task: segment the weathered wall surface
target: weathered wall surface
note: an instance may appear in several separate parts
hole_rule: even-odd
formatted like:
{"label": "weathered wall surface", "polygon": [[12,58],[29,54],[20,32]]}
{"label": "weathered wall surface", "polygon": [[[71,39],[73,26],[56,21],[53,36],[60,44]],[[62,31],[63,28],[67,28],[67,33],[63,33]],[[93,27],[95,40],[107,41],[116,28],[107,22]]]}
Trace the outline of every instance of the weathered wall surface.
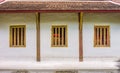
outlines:
{"label": "weathered wall surface", "polygon": [[[115,60],[115,61],[119,60],[120,56],[120,32],[119,34],[120,30],[120,13],[86,13],[84,14],[83,23],[83,45],[84,57],[85,61],[86,59],[95,60],[103,60],[101,61],[105,60],[109,61],[111,60]],[[98,47],[100,48],[94,47],[94,25],[109,25],[110,27],[110,47]]]}
{"label": "weathered wall surface", "polygon": [[[51,60],[56,61],[71,61],[75,60],[73,61],[78,61],[79,51],[79,38],[78,31],[79,33],[78,26],[78,18],[77,13],[41,13],[40,28],[41,26],[40,30],[41,28],[41,54],[42,60],[53,61]],[[56,47],[51,47],[51,29],[52,25],[67,25],[68,29],[68,47],[60,47],[54,48]]]}
{"label": "weathered wall surface", "polygon": [[[11,13],[7,14],[5,13],[1,13],[0,16],[0,60],[8,61],[9,60],[25,61],[29,60],[27,61],[33,61],[31,60],[35,61],[36,59],[36,25],[35,14],[31,13]],[[18,48],[20,47],[16,48],[18,47],[11,47],[9,46],[10,42],[9,43],[10,37],[10,25],[26,25],[26,47]]]}

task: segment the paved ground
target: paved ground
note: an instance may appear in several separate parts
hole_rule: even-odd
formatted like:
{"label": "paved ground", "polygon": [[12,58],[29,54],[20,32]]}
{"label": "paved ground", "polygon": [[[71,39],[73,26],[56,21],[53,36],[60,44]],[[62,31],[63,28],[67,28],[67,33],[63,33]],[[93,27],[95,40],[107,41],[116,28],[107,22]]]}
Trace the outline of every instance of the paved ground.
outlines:
{"label": "paved ground", "polygon": [[63,70],[74,69],[80,70],[78,69],[90,69],[88,70],[92,69],[90,70],[95,69],[120,69],[120,63],[118,62],[110,62],[96,61],[89,61],[91,62],[87,61],[81,62],[67,61],[62,61],[64,62],[60,61],[50,61],[36,62],[32,62],[26,61],[28,62],[22,61],[0,61],[0,68],[1,70],[8,69],[28,69],[32,70],[30,69],[43,70],[57,70],[55,69],[60,70],[58,69],[62,70],[61,69]]}

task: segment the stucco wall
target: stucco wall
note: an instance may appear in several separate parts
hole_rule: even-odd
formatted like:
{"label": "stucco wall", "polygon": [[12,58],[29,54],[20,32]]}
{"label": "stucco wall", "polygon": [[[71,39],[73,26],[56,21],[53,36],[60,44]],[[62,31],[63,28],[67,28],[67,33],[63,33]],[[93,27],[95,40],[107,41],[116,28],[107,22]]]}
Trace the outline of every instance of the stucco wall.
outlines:
{"label": "stucco wall", "polygon": [[[84,56],[84,60],[108,60],[106,61],[115,60],[115,61],[119,60],[120,56],[120,32],[119,34],[120,30],[120,13],[86,13],[84,14],[83,23],[83,46]],[[94,44],[94,25],[110,25],[110,47],[97,48],[93,46]]]}
{"label": "stucco wall", "polygon": [[[77,13],[41,13],[40,26],[41,32],[40,30],[41,37],[40,35],[41,41],[41,60],[44,61],[53,61],[51,60],[58,61],[78,61],[79,53],[79,46],[78,23],[78,18]],[[120,52],[120,44],[119,46],[120,41],[119,36],[120,38],[120,33],[119,35],[120,29],[120,13],[84,13],[83,22],[83,50],[84,60],[93,60],[91,61],[100,60],[105,60],[109,61],[111,60],[118,61],[120,57],[119,50]],[[35,61],[36,59],[36,32],[35,13],[11,13],[5,14],[7,13],[1,13],[0,16],[0,56],[0,60],[23,60],[28,61],[26,60]],[[26,25],[26,47],[24,48],[11,48],[9,45],[9,29],[10,25]],[[62,47],[64,48],[56,47],[58,48],[51,47],[51,26],[53,25],[67,25],[68,29],[68,47]],[[110,47],[98,48],[94,47],[94,25],[110,25]]]}
{"label": "stucco wall", "polygon": [[[78,27],[78,18],[77,13],[41,13],[40,28],[41,26],[40,30],[41,28],[41,58],[42,60],[53,61],[51,60],[58,61],[78,61],[79,49],[79,44],[78,46],[79,42]],[[60,48],[61,47],[54,48],[56,47],[51,47],[51,26],[54,25],[67,25],[68,29],[68,47],[64,47]]]}
{"label": "stucco wall", "polygon": [[[29,60],[33,61],[31,60],[35,61],[36,59],[36,27],[35,23],[36,25],[35,20],[36,22],[35,18],[35,14],[31,13],[11,13],[7,14],[5,13],[1,13],[0,16],[0,60],[6,60],[4,61],[11,60],[15,60],[19,61],[23,60],[25,61]],[[26,25],[26,47],[21,48],[17,48],[13,47],[13,48],[9,46],[10,42],[9,44],[9,39],[10,35],[9,37],[10,32],[9,29],[10,25]]]}

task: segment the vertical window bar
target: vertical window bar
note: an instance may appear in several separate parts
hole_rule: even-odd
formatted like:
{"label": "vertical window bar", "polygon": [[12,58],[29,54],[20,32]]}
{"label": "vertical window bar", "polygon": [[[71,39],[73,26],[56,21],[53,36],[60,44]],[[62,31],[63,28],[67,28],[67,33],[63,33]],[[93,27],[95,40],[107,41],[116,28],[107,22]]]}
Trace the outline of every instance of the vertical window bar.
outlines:
{"label": "vertical window bar", "polygon": [[102,44],[104,47],[104,28],[102,28]]}
{"label": "vertical window bar", "polygon": [[60,26],[58,29],[58,44],[60,47]]}
{"label": "vertical window bar", "polygon": [[14,46],[16,46],[16,28],[14,28]]}
{"label": "vertical window bar", "polygon": [[57,33],[57,28],[55,28],[55,47],[57,44],[57,35],[56,37]]}
{"label": "vertical window bar", "polygon": [[14,45],[14,28],[11,28],[11,42],[12,40],[11,46]]}
{"label": "vertical window bar", "polygon": [[64,28],[62,26],[62,47],[64,44]]}
{"label": "vertical window bar", "polygon": [[19,42],[19,35],[20,37],[19,32],[19,26],[17,29],[17,45],[19,46],[20,45]]}
{"label": "vertical window bar", "polygon": [[67,28],[65,26],[65,45],[63,46],[67,46],[67,37],[66,32],[67,34]]}
{"label": "vertical window bar", "polygon": [[102,45],[102,27],[100,27],[100,45]]}
{"label": "vertical window bar", "polygon": [[100,44],[100,27],[99,29],[99,46]]}
{"label": "vertical window bar", "polygon": [[52,39],[53,37],[53,45],[55,45],[55,28],[53,26],[53,32],[54,30],[53,35]]}
{"label": "vertical window bar", "polygon": [[16,26],[16,46],[18,46],[17,39],[18,38],[17,33],[18,29],[17,31],[18,28]]}
{"label": "vertical window bar", "polygon": [[23,28],[21,28],[21,44],[23,47]]}
{"label": "vertical window bar", "polygon": [[21,45],[21,28],[19,28],[19,45]]}
{"label": "vertical window bar", "polygon": [[94,41],[94,46],[97,45],[97,28],[94,27],[94,38],[95,36]]}
{"label": "vertical window bar", "polygon": [[54,28],[52,26],[51,31],[52,31],[51,34],[51,38],[52,42],[51,40],[51,45],[54,45]]}
{"label": "vertical window bar", "polygon": [[58,46],[59,41],[58,34],[58,27],[56,28],[57,30],[57,35],[56,33],[57,42],[56,40],[57,44],[56,46]]}
{"label": "vertical window bar", "polygon": [[97,28],[97,47],[99,44],[99,28]]}
{"label": "vertical window bar", "polygon": [[107,46],[111,45],[110,44],[110,40],[108,39],[110,39],[109,34],[109,28],[107,28],[107,44],[108,42]]}
{"label": "vertical window bar", "polygon": [[26,29],[24,27],[24,46],[26,46]]}
{"label": "vertical window bar", "polygon": [[62,45],[62,28],[60,28],[60,45]]}
{"label": "vertical window bar", "polygon": [[66,43],[65,41],[66,39],[66,34],[65,29],[64,27],[64,47]]}
{"label": "vertical window bar", "polygon": [[108,40],[107,33],[107,28],[105,29],[106,33],[106,46],[108,44]]}
{"label": "vertical window bar", "polygon": [[24,27],[23,29],[23,45],[25,45],[25,41],[24,37],[25,37],[24,31]]}
{"label": "vertical window bar", "polygon": [[104,47],[106,44],[106,36],[105,27],[104,30]]}
{"label": "vertical window bar", "polygon": [[13,42],[12,40],[13,36],[12,38],[13,32],[12,34],[13,31],[11,27],[10,28],[10,46],[12,46]]}

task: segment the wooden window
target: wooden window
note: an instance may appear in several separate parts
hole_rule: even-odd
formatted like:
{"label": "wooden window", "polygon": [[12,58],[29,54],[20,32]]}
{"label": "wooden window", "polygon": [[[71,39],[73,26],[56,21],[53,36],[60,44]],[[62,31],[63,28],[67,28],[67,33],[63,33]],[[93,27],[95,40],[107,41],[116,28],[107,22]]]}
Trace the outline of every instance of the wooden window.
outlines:
{"label": "wooden window", "polygon": [[18,70],[14,72],[12,73],[30,73],[26,70]]}
{"label": "wooden window", "polygon": [[97,47],[109,47],[110,45],[110,27],[108,26],[95,26],[94,29],[94,46]]}
{"label": "wooden window", "polygon": [[57,26],[52,26],[52,45],[51,43],[52,47],[67,47],[67,26],[65,25],[55,25]]}
{"label": "wooden window", "polygon": [[78,73],[78,71],[73,71],[75,70],[71,71],[56,71],[56,73]]}
{"label": "wooden window", "polygon": [[12,25],[14,26],[10,26],[10,47],[25,47],[26,46],[26,42],[25,44],[26,41],[26,37],[25,39],[26,35],[25,37],[26,33],[26,30],[25,25]]}

